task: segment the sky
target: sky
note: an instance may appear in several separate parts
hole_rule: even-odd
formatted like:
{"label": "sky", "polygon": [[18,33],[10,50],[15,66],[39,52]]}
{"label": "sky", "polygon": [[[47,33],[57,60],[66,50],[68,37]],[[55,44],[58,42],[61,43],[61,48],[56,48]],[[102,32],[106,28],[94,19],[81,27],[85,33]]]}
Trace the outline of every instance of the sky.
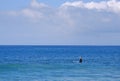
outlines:
{"label": "sky", "polygon": [[0,0],[0,45],[120,45],[120,0]]}

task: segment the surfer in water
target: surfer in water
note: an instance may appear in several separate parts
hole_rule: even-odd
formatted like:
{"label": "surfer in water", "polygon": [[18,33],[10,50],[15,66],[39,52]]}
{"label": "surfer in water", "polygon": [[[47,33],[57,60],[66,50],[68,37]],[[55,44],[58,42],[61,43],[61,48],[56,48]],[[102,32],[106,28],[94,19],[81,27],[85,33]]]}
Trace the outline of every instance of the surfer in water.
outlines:
{"label": "surfer in water", "polygon": [[80,63],[82,63],[83,59],[82,61],[82,57],[80,57],[79,62]]}

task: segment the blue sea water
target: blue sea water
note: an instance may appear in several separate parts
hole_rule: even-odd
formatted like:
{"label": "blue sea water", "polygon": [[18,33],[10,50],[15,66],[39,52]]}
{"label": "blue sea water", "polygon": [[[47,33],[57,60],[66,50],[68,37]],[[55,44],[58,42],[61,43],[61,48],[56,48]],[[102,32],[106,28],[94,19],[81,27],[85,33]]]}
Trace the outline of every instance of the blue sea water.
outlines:
{"label": "blue sea water", "polygon": [[[0,46],[0,81],[120,81],[120,46]],[[81,55],[83,59],[83,63],[79,63],[79,59]]]}

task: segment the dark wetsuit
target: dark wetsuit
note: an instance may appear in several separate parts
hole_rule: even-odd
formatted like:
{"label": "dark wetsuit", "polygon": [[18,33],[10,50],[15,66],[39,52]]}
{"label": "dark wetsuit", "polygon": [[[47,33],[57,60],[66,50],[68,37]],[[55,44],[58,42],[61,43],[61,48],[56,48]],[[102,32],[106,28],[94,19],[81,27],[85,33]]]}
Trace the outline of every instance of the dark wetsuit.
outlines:
{"label": "dark wetsuit", "polygon": [[82,63],[82,58],[80,58],[79,63]]}

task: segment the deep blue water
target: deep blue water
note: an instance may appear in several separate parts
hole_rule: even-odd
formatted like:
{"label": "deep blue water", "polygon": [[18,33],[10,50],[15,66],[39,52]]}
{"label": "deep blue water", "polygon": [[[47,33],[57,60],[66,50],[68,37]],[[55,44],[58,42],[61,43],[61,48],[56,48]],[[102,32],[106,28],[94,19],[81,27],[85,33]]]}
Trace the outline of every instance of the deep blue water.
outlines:
{"label": "deep blue water", "polygon": [[[0,46],[0,81],[120,81],[120,46]],[[83,63],[80,64],[79,61],[80,56],[82,56],[83,60]]]}

